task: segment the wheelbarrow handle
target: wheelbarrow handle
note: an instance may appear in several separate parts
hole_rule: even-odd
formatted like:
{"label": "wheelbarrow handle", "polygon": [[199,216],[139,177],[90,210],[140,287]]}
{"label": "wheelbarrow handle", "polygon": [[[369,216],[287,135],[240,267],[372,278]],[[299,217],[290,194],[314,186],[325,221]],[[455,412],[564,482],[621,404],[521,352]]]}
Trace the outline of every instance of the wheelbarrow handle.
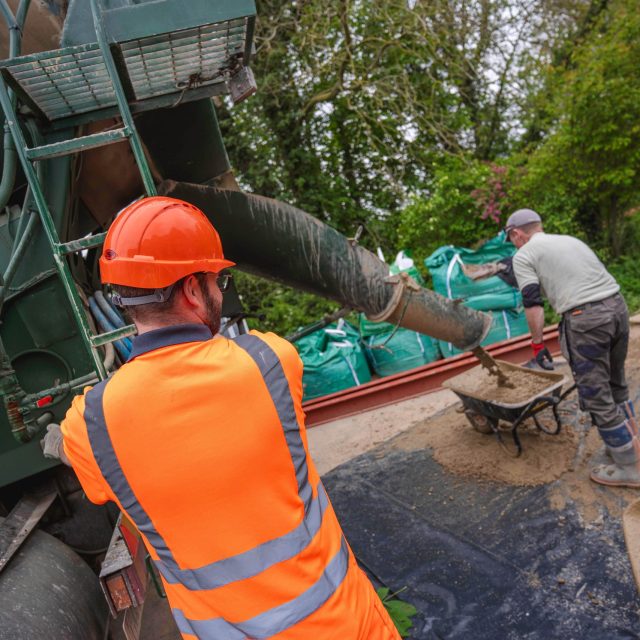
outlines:
{"label": "wheelbarrow handle", "polygon": [[577,388],[577,384],[573,383],[575,384],[572,385],[559,395],[558,400],[559,401],[563,400]]}
{"label": "wheelbarrow handle", "polygon": [[539,407],[541,403],[546,403],[554,408],[560,400],[560,399],[554,396],[542,396],[532,399],[522,412],[517,421],[518,424],[539,411],[538,406]]}

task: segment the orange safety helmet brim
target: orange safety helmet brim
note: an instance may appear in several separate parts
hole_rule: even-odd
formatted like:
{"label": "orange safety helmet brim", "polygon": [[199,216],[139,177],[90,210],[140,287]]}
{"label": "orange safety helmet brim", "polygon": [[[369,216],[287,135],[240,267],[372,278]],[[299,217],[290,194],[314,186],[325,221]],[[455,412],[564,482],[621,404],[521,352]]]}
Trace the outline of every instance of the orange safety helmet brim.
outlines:
{"label": "orange safety helmet brim", "polygon": [[166,287],[188,275],[199,272],[219,272],[236,264],[224,258],[221,241],[216,230],[202,211],[190,203],[169,197],[154,196],[139,200],[126,207],[114,221],[108,231],[99,263],[102,282],[132,287],[153,289]]}

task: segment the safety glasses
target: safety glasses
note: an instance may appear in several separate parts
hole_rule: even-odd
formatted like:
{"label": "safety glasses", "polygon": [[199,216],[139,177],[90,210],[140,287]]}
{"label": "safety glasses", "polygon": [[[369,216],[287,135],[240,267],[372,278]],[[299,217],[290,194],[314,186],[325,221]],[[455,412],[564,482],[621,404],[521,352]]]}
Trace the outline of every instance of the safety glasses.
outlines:
{"label": "safety glasses", "polygon": [[222,293],[226,292],[229,288],[233,277],[232,274],[225,273],[217,275],[216,283],[219,289]]}

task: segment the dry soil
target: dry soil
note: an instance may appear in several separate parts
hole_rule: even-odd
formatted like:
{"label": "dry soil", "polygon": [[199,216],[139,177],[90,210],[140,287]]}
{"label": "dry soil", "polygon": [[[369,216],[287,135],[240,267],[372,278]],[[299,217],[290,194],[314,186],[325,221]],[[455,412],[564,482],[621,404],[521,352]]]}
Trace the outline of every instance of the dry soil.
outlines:
{"label": "dry soil", "polygon": [[[495,436],[477,433],[459,410],[460,406],[451,392],[441,392],[391,406],[309,430],[310,447],[322,474],[354,456],[375,447],[378,456],[396,450],[414,450],[428,448],[436,461],[452,474],[482,482],[495,482],[526,486],[554,483],[549,497],[551,508],[561,510],[570,502],[575,504],[585,523],[597,526],[605,510],[618,517],[626,505],[640,497],[639,490],[602,487],[590,481],[589,476],[593,456],[601,447],[601,440],[587,415],[580,413],[574,393],[562,404],[561,415],[567,422],[558,436],[552,436],[542,433],[529,423],[520,428],[523,451],[522,457],[514,458],[501,447]],[[637,389],[640,378],[640,325],[633,324],[626,370],[632,389]],[[566,364],[556,369],[572,380]],[[550,416],[542,418],[549,425]],[[437,401],[429,405],[429,397]]]}

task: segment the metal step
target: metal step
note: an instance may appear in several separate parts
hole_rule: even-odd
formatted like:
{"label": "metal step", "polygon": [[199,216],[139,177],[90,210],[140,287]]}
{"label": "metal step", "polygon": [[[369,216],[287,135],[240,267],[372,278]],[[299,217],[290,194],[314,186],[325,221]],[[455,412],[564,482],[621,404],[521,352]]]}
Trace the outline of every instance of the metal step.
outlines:
{"label": "metal step", "polygon": [[114,342],[120,339],[136,334],[137,331],[135,325],[129,325],[104,333],[90,336],[90,341],[94,347],[102,346],[109,343]]}
{"label": "metal step", "polygon": [[89,111],[99,110],[116,105],[116,96],[100,48],[98,44],[88,44],[22,56],[3,61],[0,65],[3,76],[35,113],[50,121]]}
{"label": "metal step", "polygon": [[106,232],[105,232],[57,245],[63,255],[74,253],[97,247],[102,245],[106,236]]}
{"label": "metal step", "polygon": [[224,25],[208,25],[175,33],[169,33],[121,44],[120,47],[127,72],[136,100],[143,100],[162,95],[186,91],[191,89],[220,83],[224,81],[225,72],[240,66],[246,45],[246,21],[242,19],[230,21]]}
{"label": "metal step", "polygon": [[63,156],[96,148],[123,141],[129,137],[130,133],[127,127],[123,127],[106,131],[46,145],[25,150],[27,158],[32,161],[41,160]]}

